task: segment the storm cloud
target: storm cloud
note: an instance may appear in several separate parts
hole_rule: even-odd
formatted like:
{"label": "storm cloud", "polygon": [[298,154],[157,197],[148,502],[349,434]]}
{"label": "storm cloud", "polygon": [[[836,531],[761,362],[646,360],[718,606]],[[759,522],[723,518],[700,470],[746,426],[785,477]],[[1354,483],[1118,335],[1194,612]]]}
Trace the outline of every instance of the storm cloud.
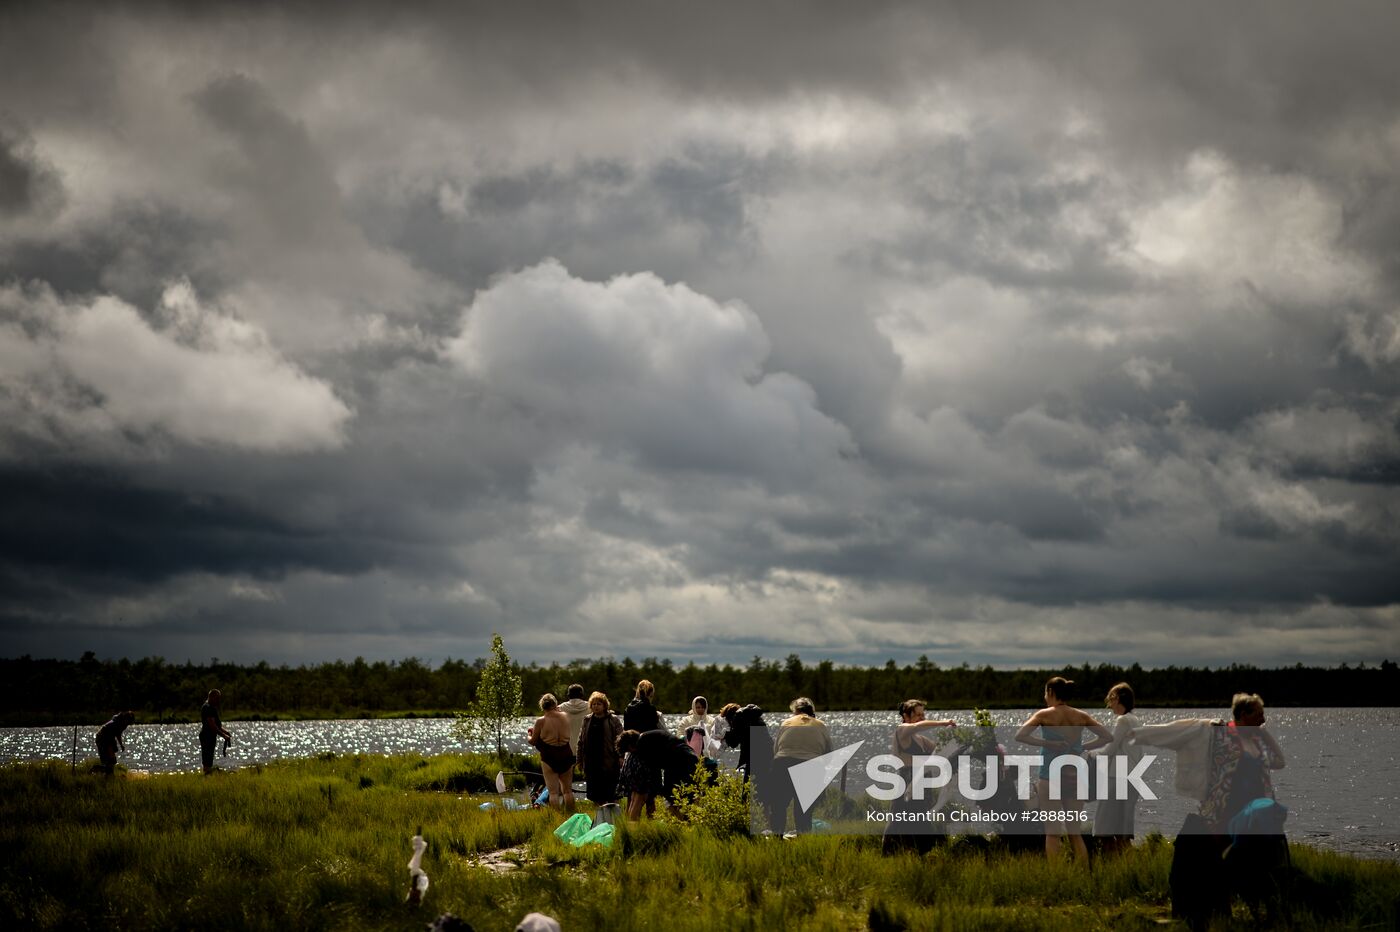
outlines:
{"label": "storm cloud", "polygon": [[526,660],[607,654],[743,662],[754,654],[863,662],[919,656],[956,664],[1377,662],[1400,646],[1400,67],[1391,47],[1400,10],[1378,2],[1330,12],[1309,4],[737,4],[566,4],[265,9],[55,3],[0,12],[0,644],[0,652],[313,661],[338,657],[479,656],[494,629]]}

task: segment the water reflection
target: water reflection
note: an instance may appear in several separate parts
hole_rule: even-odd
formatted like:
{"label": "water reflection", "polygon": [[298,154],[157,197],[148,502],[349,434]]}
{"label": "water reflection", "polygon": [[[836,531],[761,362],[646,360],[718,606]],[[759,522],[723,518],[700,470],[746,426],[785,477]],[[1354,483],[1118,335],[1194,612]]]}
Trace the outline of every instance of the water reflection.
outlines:
{"label": "water reflection", "polygon": [[[268,721],[224,722],[234,738],[227,758],[217,758],[216,767],[235,767],[287,758],[311,757],[328,751],[340,754],[417,754],[430,755],[471,750],[495,750],[484,745],[475,748],[454,737],[451,719],[375,719],[369,720]],[[118,758],[129,769],[156,773],[199,770],[198,724],[158,725],[131,725],[124,734],[127,751]],[[70,727],[0,729],[0,758],[6,761],[69,760],[74,754],[74,729]],[[95,756],[95,727],[77,728],[77,760]],[[534,719],[521,717],[507,742],[507,750],[522,752],[529,750],[523,735]]]}

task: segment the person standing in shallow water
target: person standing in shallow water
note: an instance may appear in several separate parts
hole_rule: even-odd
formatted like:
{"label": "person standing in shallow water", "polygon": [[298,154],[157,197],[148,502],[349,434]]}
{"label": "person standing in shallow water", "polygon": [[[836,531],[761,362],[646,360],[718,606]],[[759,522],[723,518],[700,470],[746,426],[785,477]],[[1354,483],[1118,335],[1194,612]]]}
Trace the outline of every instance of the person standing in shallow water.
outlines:
{"label": "person standing in shallow water", "polygon": [[231,735],[222,725],[220,713],[221,693],[219,689],[211,689],[200,711],[202,726],[199,735],[203,772],[206,776],[212,772],[216,742],[221,736],[227,743],[231,741]]}
{"label": "person standing in shallow water", "polygon": [[109,774],[113,774],[116,764],[118,746],[125,753],[123,731],[135,721],[135,712],[125,711],[117,714],[99,729],[96,735],[96,743],[101,767]]}

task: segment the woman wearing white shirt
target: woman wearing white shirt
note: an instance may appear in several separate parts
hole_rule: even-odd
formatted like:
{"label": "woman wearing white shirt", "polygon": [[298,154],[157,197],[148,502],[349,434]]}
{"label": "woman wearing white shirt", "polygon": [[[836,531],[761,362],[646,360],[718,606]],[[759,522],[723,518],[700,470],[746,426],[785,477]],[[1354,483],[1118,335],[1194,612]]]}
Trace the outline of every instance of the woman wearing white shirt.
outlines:
{"label": "woman wearing white shirt", "polygon": [[[1112,742],[1090,756],[1105,755],[1112,761],[1110,796],[1115,796],[1118,785],[1116,776],[1120,767],[1131,769],[1141,759],[1142,749],[1131,741],[1133,731],[1141,725],[1140,721],[1133,711],[1136,699],[1129,683],[1123,682],[1111,687],[1104,702],[1116,715],[1112,730]],[[1110,798],[1099,801],[1095,816],[1094,833],[1104,854],[1118,853],[1131,847],[1135,833],[1135,811],[1139,796],[1130,783],[1126,788],[1129,797],[1125,799]]]}
{"label": "woman wearing white shirt", "polygon": [[690,712],[680,720],[676,729],[676,734],[690,742],[690,738],[687,733],[691,728],[699,728],[704,730],[704,741],[691,745],[699,757],[717,757],[721,746],[719,740],[721,733],[717,724],[718,716],[708,714],[708,702],[704,696],[697,696],[693,699]]}

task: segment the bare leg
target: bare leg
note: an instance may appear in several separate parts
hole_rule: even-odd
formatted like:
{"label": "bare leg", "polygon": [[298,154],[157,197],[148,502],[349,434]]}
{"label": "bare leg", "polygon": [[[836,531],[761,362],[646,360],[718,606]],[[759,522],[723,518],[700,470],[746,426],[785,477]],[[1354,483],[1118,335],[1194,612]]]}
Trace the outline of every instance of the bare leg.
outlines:
{"label": "bare leg", "polygon": [[[1087,866],[1089,857],[1087,847],[1081,833],[1082,823],[1076,818],[1083,811],[1081,803],[1074,799],[1050,800],[1048,781],[1040,781],[1040,795],[1043,810],[1048,814],[1066,813],[1065,819],[1047,819],[1045,824],[1046,842],[1045,846],[1047,858],[1052,859],[1060,855],[1064,837],[1067,836],[1072,856]],[[1068,790],[1068,787],[1062,787],[1062,793]]]}
{"label": "bare leg", "polygon": [[[1060,838],[1057,827],[1047,818],[1042,825],[1045,837],[1045,852],[1048,859],[1052,859],[1058,855],[1060,850]],[[1052,804],[1049,797],[1049,784],[1047,780],[1041,779],[1036,783],[1037,807],[1043,815],[1048,815],[1052,808]]]}
{"label": "bare leg", "polygon": [[1071,830],[1070,835],[1070,839],[1074,856],[1083,863],[1087,865],[1089,858],[1086,842],[1081,834],[1076,831]]}
{"label": "bare leg", "polygon": [[543,762],[541,766],[546,788],[549,794],[549,804],[562,810],[564,805],[563,792],[559,775]]}
{"label": "bare leg", "polygon": [[1087,866],[1089,862],[1089,855],[1086,843],[1082,834],[1083,828],[1087,823],[1082,818],[1084,814],[1084,803],[1076,798],[1061,801],[1060,807],[1067,815],[1067,819],[1063,824],[1065,833],[1068,835],[1074,857]]}
{"label": "bare leg", "polygon": [[562,805],[565,811],[572,812],[575,806],[575,800],[572,788],[573,776],[573,768],[572,766],[565,771],[560,776],[562,788]]}

